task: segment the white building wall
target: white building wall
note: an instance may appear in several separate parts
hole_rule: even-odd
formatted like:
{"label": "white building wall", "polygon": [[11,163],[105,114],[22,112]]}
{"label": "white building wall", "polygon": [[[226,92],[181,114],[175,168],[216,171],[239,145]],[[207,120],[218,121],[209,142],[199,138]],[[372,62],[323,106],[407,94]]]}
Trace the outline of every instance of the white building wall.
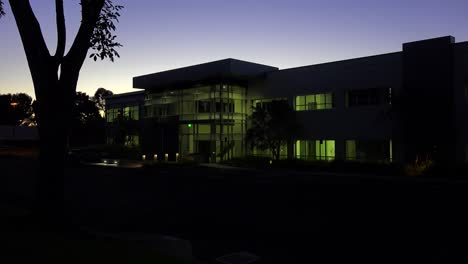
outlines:
{"label": "white building wall", "polygon": [[[344,159],[345,147],[345,140],[393,140],[393,122],[389,116],[389,106],[366,106],[346,107],[346,96],[347,90],[377,88],[392,88],[392,94],[396,95],[402,88],[402,53],[391,53],[382,55],[303,67],[283,70],[270,73],[264,78],[260,78],[251,82],[249,86],[248,95],[250,99],[287,97],[293,103],[296,95],[303,95],[333,92],[334,96],[334,109],[326,110],[302,111],[297,112],[300,120],[304,127],[301,139],[332,139],[336,141],[336,159]],[[394,157],[397,150],[394,145]]]}

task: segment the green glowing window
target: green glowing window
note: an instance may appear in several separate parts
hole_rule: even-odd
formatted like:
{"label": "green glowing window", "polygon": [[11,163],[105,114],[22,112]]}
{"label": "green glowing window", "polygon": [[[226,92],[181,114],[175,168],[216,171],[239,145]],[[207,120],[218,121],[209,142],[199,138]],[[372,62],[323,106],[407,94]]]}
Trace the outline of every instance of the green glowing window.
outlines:
{"label": "green glowing window", "polygon": [[333,94],[331,93],[325,93],[323,94],[316,94],[308,95],[296,96],[295,105],[295,107],[296,111],[317,110],[333,109]]}
{"label": "green glowing window", "polygon": [[116,120],[119,114],[119,109],[115,108],[109,108],[111,109],[107,109],[107,114],[106,116],[107,122],[111,123],[115,121],[115,118]]}
{"label": "green glowing window", "polygon": [[335,160],[335,140],[297,140],[295,146],[296,159],[317,160]]}
{"label": "green glowing window", "polygon": [[124,118],[128,119],[129,120],[139,120],[139,107],[137,106],[126,106],[128,107],[124,107],[123,112]]}

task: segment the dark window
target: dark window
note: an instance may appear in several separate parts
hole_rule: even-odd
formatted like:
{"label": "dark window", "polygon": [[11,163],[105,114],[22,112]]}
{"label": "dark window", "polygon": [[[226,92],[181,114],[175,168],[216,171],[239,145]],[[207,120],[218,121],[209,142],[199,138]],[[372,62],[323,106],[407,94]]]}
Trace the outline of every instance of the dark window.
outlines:
{"label": "dark window", "polygon": [[263,109],[267,111],[269,111],[271,108],[274,100],[275,101],[283,101],[287,102],[287,99],[280,98],[276,98],[274,99],[269,99],[255,100],[253,101],[253,105],[254,107],[259,109]]}
{"label": "dark window", "polygon": [[347,92],[347,106],[351,107],[355,106],[378,105],[387,104],[391,104],[391,88],[373,88],[371,89],[367,89],[351,90]]}
{"label": "dark window", "polygon": [[198,113],[207,113],[211,112],[210,105],[210,101],[197,101],[198,109]]}

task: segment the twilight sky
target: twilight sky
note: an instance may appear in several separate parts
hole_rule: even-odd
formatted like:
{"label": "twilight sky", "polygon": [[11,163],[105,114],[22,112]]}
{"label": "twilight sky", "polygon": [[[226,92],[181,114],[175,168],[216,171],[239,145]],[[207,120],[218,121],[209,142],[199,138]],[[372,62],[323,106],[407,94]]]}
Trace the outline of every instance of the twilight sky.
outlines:
{"label": "twilight sky", "polygon": [[[100,86],[118,93],[132,91],[132,77],[145,74],[227,58],[233,58],[265,64],[282,68],[288,68],[391,52],[401,51],[401,43],[453,34],[458,42],[468,41],[468,1],[464,0],[272,0],[237,0],[233,1],[211,0],[179,0],[161,1],[139,0],[114,0],[125,6],[117,29],[118,41],[124,45],[119,51],[122,57],[115,62],[86,60],[81,72],[78,90],[91,94]],[[25,92],[34,96],[31,78],[13,16],[6,2],[7,15],[0,20],[0,93]],[[30,0],[40,22],[51,53],[55,52],[55,13],[53,0]],[[80,21],[80,11],[79,0],[65,0],[68,31],[68,44],[71,43]]]}

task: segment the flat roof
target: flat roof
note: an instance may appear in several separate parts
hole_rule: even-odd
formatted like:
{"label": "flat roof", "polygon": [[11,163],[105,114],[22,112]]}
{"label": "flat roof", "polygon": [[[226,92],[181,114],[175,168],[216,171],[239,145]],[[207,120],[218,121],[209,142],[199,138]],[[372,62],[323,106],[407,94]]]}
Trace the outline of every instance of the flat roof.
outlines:
{"label": "flat roof", "polygon": [[133,88],[154,89],[159,89],[172,88],[216,81],[245,81],[266,73],[279,70],[279,68],[230,58],[227,59],[211,62],[180,68],[156,73],[139,76],[133,78]]}
{"label": "flat roof", "polygon": [[135,96],[144,95],[145,90],[142,90],[138,91],[130,92],[115,94],[108,96],[104,97],[104,99],[112,99],[124,97]]}
{"label": "flat roof", "polygon": [[144,101],[144,94],[145,92],[146,91],[142,90],[140,91],[123,93],[119,94],[111,95],[113,96],[104,97],[106,104],[107,105],[128,104],[137,104]]}

